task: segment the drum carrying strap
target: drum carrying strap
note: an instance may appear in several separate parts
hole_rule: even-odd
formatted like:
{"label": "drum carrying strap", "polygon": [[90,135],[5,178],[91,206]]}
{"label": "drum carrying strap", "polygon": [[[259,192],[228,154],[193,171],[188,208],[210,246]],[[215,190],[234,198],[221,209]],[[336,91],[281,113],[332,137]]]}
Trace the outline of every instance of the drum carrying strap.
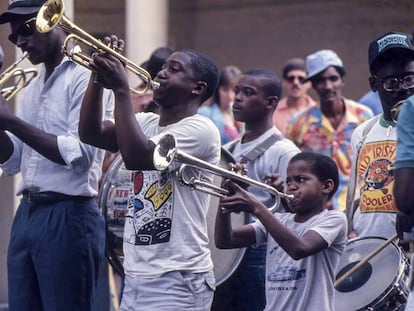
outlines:
{"label": "drum carrying strap", "polygon": [[348,233],[352,232],[352,223],[353,215],[359,205],[360,204],[355,204],[355,197],[357,174],[357,164],[360,150],[365,141],[368,134],[371,130],[374,125],[380,118],[381,114],[380,114],[370,119],[368,123],[363,130],[361,139],[356,149],[356,153],[354,156],[354,162],[352,160],[350,177],[348,186],[348,190],[346,200],[346,214],[348,221]]}
{"label": "drum carrying strap", "polygon": [[[248,161],[254,161],[260,156],[271,146],[278,141],[284,138],[280,135],[276,133],[272,133],[270,136],[260,143],[254,148],[244,155],[242,155],[242,158]],[[241,138],[235,140],[224,146],[230,153],[233,153],[235,147],[241,140]]]}

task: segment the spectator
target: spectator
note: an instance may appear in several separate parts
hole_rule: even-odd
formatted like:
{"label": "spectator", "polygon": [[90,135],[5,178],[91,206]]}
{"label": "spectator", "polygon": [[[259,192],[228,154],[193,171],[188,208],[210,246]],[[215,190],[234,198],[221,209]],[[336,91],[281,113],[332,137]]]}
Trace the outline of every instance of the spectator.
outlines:
{"label": "spectator", "polygon": [[294,58],[287,61],[282,71],[282,84],[285,95],[279,102],[273,116],[273,122],[285,137],[286,135],[289,122],[294,115],[315,105],[314,101],[307,93],[311,86],[310,82],[304,82],[306,75],[306,65],[305,60],[298,58]]}
{"label": "spectator", "polygon": [[321,153],[332,158],[337,164],[340,178],[338,190],[332,198],[328,207],[344,211],[346,206],[346,194],[350,174],[352,150],[350,143],[352,133],[357,126],[373,116],[372,111],[368,108],[349,99],[345,98],[342,94],[344,83],[345,70],[342,61],[334,51],[328,50],[320,50],[308,56],[306,60],[307,70],[307,77],[304,81],[310,81],[319,98],[318,105],[310,108],[295,116],[291,121],[288,128],[288,137],[303,151],[311,151]]}

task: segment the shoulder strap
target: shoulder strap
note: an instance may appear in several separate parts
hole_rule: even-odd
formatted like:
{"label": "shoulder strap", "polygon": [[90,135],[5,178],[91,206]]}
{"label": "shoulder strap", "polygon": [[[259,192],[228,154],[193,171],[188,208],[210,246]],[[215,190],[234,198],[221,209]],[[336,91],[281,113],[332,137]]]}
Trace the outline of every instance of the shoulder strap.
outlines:
{"label": "shoulder strap", "polygon": [[348,190],[346,200],[346,213],[348,221],[348,233],[352,231],[352,221],[353,215],[359,204],[354,204],[356,187],[357,171],[356,173],[357,168],[357,164],[360,150],[365,141],[368,134],[371,130],[374,125],[379,119],[381,115],[379,114],[370,120],[365,127],[362,132],[362,136],[360,141],[356,149],[356,153],[354,157],[355,161],[352,161],[351,168],[351,172],[349,181],[348,186]]}
{"label": "shoulder strap", "polygon": [[234,140],[229,142],[223,146],[224,149],[228,151],[232,154],[234,150],[236,145],[238,144],[236,143],[239,143],[241,139],[239,138],[238,138]]}
{"label": "shoulder strap", "polygon": [[274,133],[262,142],[257,145],[257,146],[245,155],[243,155],[243,159],[244,158],[248,161],[253,161],[257,159],[260,156],[271,146],[275,143],[284,138],[280,134]]}

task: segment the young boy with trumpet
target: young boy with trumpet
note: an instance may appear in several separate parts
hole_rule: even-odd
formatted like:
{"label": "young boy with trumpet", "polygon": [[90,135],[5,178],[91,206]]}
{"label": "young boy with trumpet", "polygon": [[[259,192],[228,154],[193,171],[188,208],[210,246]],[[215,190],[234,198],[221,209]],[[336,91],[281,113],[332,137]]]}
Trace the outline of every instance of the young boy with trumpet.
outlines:
{"label": "young boy with trumpet", "polygon": [[[327,203],[338,188],[338,171],[335,162],[327,156],[310,152],[302,152],[292,157],[287,168],[286,189],[286,194],[293,195],[293,199],[288,201],[289,208],[293,213],[280,213],[272,214],[267,207],[241,186],[229,180],[224,181],[224,186],[233,191],[233,195],[221,199],[216,219],[216,226],[215,239],[217,247],[222,248],[246,247],[263,243],[267,243],[266,259],[266,311],[275,310],[321,310],[334,311],[333,301],[335,272],[346,243],[346,218],[344,213],[337,210],[326,210]],[[243,211],[251,213],[260,221],[233,229],[230,221],[231,213]],[[283,180],[276,174],[268,174],[267,179],[278,191],[283,191]]]}
{"label": "young boy with trumpet", "polygon": [[[244,123],[245,130],[241,137],[225,145],[224,148],[230,151],[236,161],[244,163],[247,169],[247,177],[261,183],[266,173],[277,173],[285,179],[287,165],[292,156],[298,153],[299,149],[289,140],[283,137],[280,131],[274,126],[272,118],[282,93],[281,79],[272,70],[257,68],[244,72],[235,83],[235,96],[232,108],[235,120]],[[247,248],[243,258],[233,275],[217,288],[212,310],[217,311],[232,309],[243,311],[262,311],[265,305],[265,257],[266,245]],[[270,209],[275,203],[275,199],[272,194],[258,187],[250,186],[249,191]],[[280,206],[279,211],[284,210]]]}

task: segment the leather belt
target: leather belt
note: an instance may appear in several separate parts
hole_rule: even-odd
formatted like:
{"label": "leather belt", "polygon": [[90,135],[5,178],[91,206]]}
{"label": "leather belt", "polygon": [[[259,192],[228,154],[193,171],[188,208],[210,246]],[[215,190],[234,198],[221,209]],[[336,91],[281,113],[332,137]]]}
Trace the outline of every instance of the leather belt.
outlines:
{"label": "leather belt", "polygon": [[76,196],[68,195],[56,192],[48,191],[43,192],[35,191],[24,190],[23,192],[23,196],[24,196],[28,199],[29,203],[52,203],[62,201],[72,200],[73,201],[83,201],[88,200],[93,198],[94,197],[84,196]]}

